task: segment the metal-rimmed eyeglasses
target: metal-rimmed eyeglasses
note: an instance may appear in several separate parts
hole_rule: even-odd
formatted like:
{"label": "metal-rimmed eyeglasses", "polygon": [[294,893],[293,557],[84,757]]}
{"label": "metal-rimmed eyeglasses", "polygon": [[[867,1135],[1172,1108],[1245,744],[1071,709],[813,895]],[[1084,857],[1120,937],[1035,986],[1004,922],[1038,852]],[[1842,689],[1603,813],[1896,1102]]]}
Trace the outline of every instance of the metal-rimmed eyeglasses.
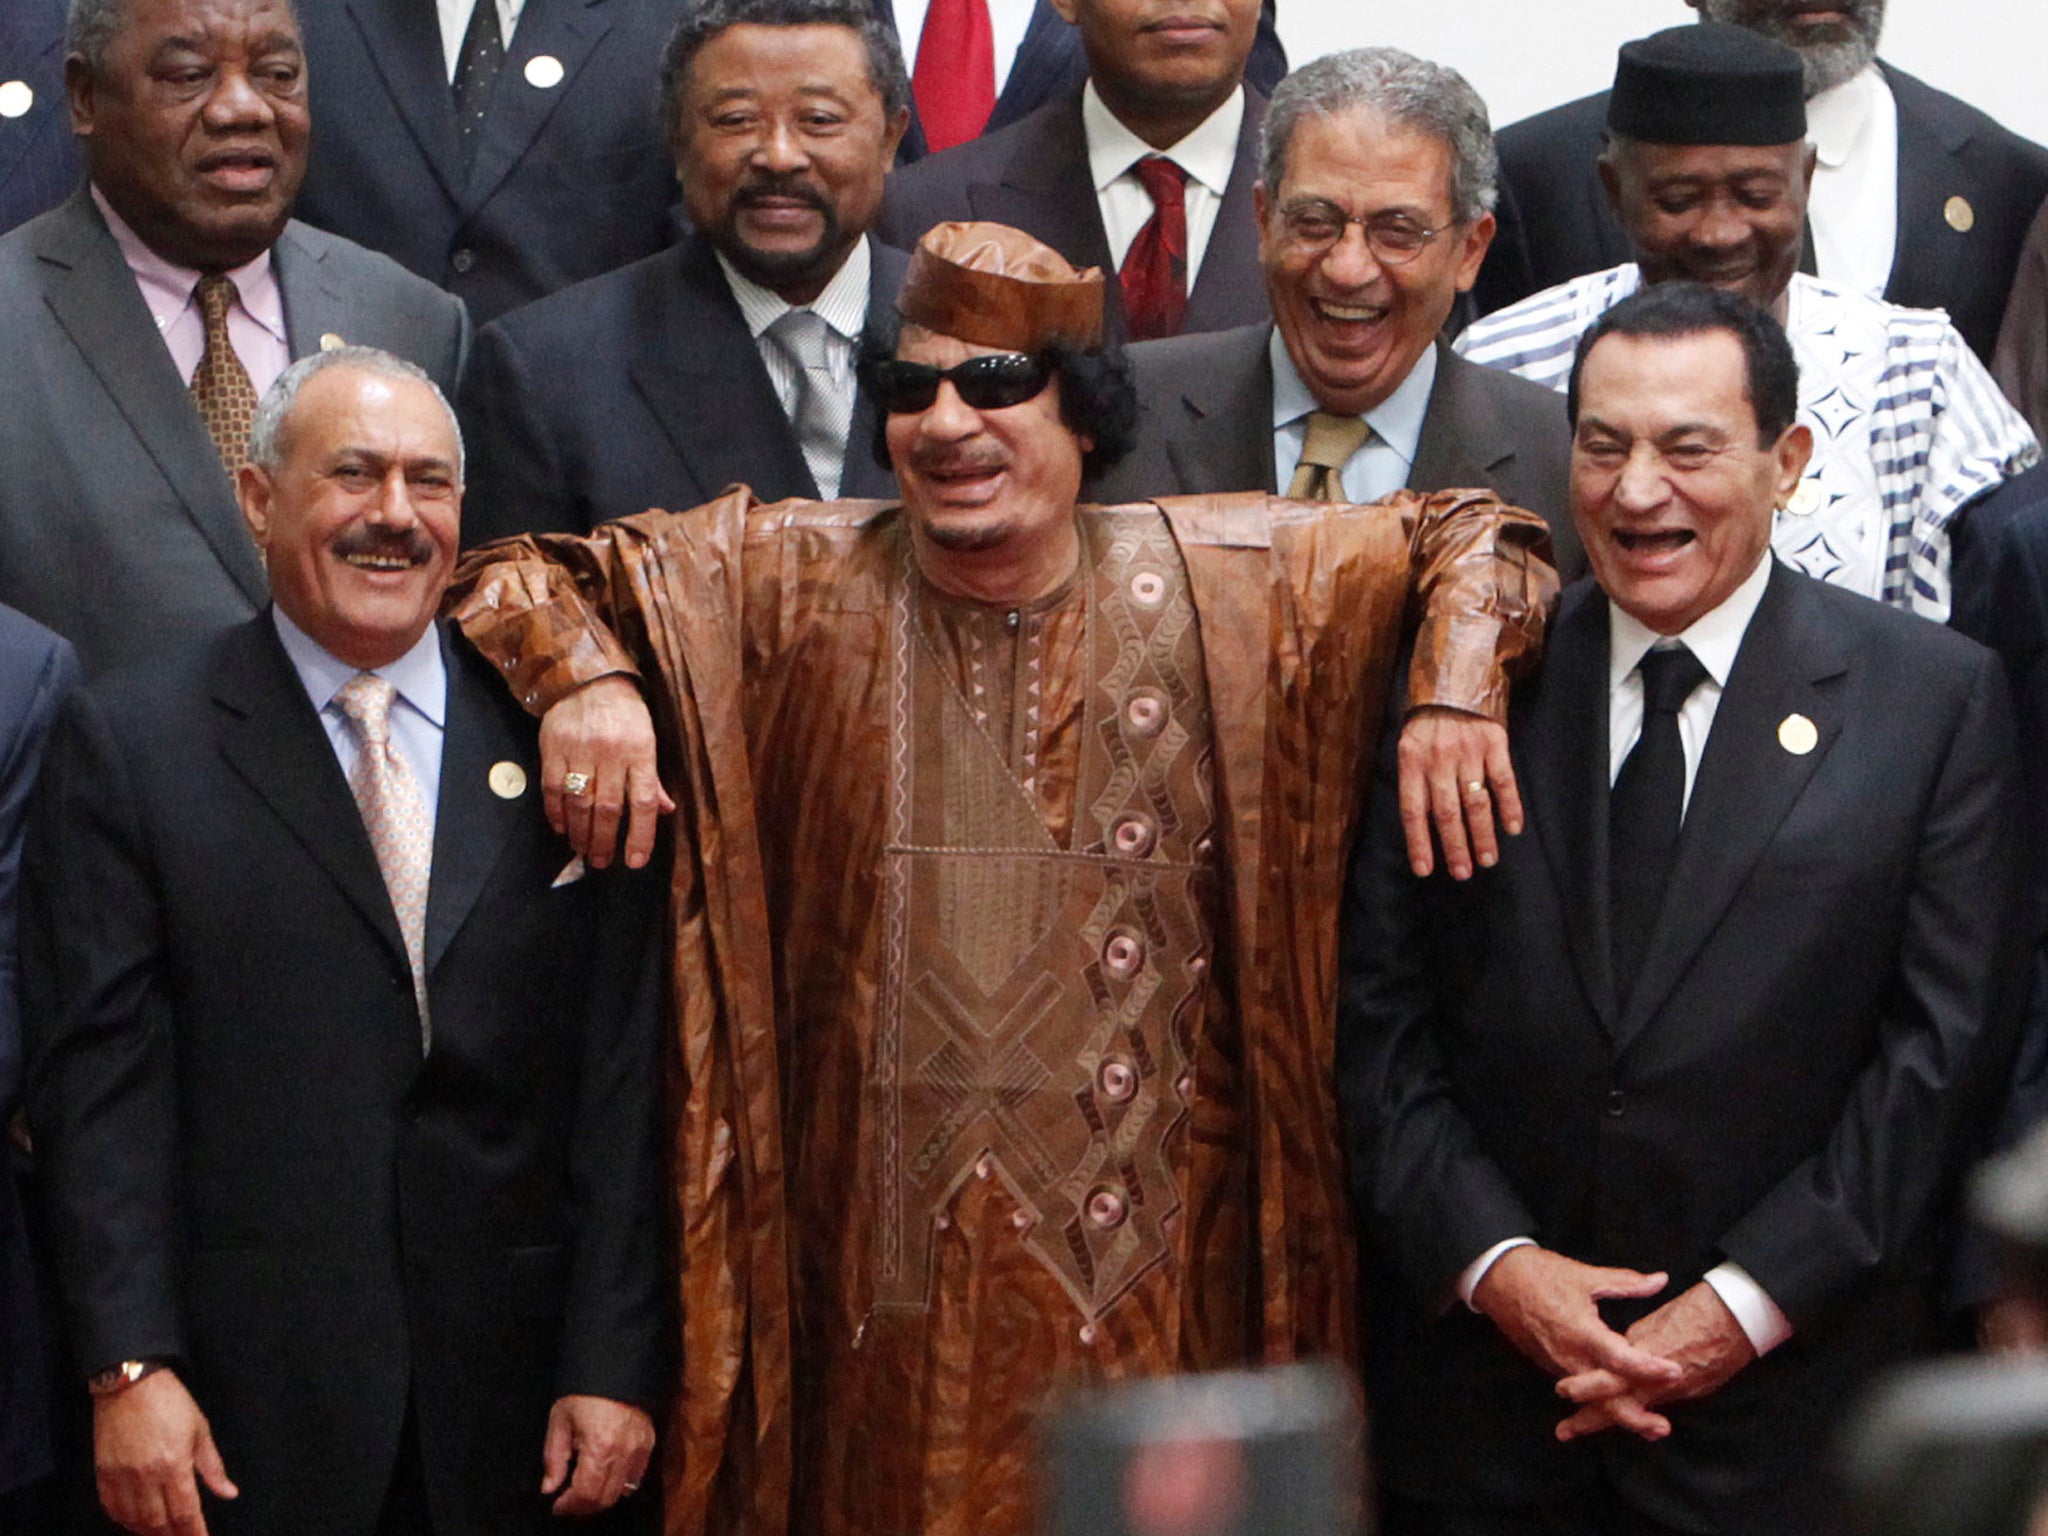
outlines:
{"label": "metal-rimmed eyeglasses", "polygon": [[1358,224],[1375,259],[1385,265],[1399,266],[1412,261],[1437,237],[1456,226],[1456,220],[1430,229],[1403,212],[1387,211],[1361,216],[1352,215],[1337,204],[1322,198],[1301,198],[1282,206],[1279,217],[1288,239],[1295,248],[1320,257],[1335,247],[1341,240],[1348,225]]}

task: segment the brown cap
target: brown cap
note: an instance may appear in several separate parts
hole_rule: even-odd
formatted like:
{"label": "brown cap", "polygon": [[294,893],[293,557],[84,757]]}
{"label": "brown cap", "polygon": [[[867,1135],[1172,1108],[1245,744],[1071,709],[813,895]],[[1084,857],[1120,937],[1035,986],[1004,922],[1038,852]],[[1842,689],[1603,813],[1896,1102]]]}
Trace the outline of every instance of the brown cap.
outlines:
{"label": "brown cap", "polygon": [[1049,247],[1017,229],[989,222],[950,222],[935,226],[919,240],[897,300],[902,321],[974,344],[1032,353],[1056,342],[1084,349],[1099,347],[1103,335],[1104,281],[1100,268],[1076,269]]}

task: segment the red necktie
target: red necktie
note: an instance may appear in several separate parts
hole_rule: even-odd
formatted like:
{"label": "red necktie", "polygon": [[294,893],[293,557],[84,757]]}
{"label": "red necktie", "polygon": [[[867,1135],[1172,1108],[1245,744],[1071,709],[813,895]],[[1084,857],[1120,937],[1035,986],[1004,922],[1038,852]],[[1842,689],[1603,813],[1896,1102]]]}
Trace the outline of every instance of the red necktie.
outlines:
{"label": "red necktie", "polygon": [[996,102],[993,34],[986,0],[931,0],[921,31],[912,84],[919,117],[930,151],[938,152],[976,138],[987,123]]}
{"label": "red necktie", "polygon": [[1134,169],[1154,205],[1153,217],[1143,226],[1127,252],[1120,273],[1130,340],[1143,340],[1179,334],[1186,309],[1188,250],[1185,204],[1185,171],[1164,156],[1150,155],[1139,160]]}

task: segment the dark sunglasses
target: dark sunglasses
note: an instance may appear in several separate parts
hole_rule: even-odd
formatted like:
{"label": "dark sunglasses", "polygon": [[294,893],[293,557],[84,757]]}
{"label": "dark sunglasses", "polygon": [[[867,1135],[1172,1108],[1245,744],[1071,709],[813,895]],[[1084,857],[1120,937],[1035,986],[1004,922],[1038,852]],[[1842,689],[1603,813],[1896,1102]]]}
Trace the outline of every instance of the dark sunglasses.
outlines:
{"label": "dark sunglasses", "polygon": [[1042,392],[1052,376],[1052,364],[1042,356],[1014,352],[975,356],[944,370],[925,364],[892,359],[876,361],[870,369],[870,385],[881,411],[892,415],[928,410],[934,404],[941,381],[951,382],[963,403],[975,410],[997,410],[1021,404]]}

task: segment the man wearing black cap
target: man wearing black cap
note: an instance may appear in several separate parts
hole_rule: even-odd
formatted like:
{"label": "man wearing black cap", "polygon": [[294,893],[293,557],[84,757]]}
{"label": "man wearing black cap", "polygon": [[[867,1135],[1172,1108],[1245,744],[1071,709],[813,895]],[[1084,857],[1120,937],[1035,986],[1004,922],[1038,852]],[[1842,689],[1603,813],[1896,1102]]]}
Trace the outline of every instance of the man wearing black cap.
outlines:
{"label": "man wearing black cap", "polygon": [[[1688,0],[1707,22],[1735,24],[1798,50],[1804,68],[1810,133],[1819,157],[1809,209],[1814,271],[1836,286],[1906,306],[1943,309],[1981,359],[1989,362],[2030,219],[2048,190],[2048,150],[2013,133],[1978,109],[1875,58],[1886,0]],[[1557,107],[1504,129],[1499,137],[1502,177],[1498,235],[1475,292],[1481,314],[1626,258],[1626,243],[1595,178],[1608,104],[1604,92]]]}
{"label": "man wearing black cap", "polygon": [[1805,142],[1804,74],[1797,54],[1744,28],[1707,23],[1669,29],[1622,47],[1607,111],[1610,143],[1600,162],[1601,181],[1635,252],[1635,261],[1563,283],[1477,322],[1456,343],[1461,355],[1563,389],[1578,337],[1596,317],[1644,285],[1681,277],[1740,294],[1776,315],[1790,336],[1800,368],[1800,418],[1815,434],[1815,450],[1803,480],[1776,518],[1772,541],[1781,558],[1810,575],[1943,621],[1950,609],[1949,528],[1959,508],[2031,465],[2040,455],[2033,435],[1943,314],[1894,306],[1796,271],[1815,153]]}

